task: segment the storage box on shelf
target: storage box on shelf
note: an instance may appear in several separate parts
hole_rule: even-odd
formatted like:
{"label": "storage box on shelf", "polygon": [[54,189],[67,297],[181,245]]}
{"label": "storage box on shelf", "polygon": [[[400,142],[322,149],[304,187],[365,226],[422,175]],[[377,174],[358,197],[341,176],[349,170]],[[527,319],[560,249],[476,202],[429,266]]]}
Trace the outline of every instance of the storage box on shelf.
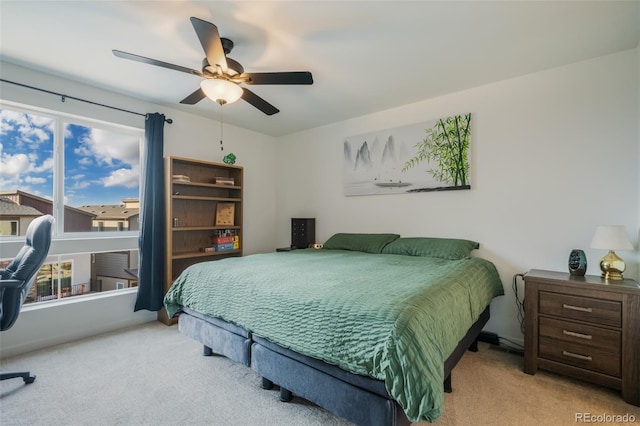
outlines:
{"label": "storage box on shelf", "polygon": [[[184,269],[196,263],[235,256],[242,256],[242,240],[243,168],[238,166],[171,156],[165,158],[166,222],[166,266],[165,293]],[[216,212],[219,204],[233,205],[233,217],[226,220],[224,225],[216,225]],[[222,246],[213,242],[213,238],[218,237],[222,231],[233,236],[233,243]],[[168,318],[164,308],[158,315],[159,320],[169,325],[175,323],[174,319]]]}

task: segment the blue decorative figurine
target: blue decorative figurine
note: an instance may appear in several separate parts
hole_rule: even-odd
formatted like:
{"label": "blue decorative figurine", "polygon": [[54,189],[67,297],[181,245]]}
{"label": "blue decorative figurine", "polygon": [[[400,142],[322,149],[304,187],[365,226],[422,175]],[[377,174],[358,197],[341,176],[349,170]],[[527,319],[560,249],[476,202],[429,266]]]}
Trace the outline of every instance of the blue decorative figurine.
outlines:
{"label": "blue decorative figurine", "polygon": [[577,276],[584,276],[586,272],[587,268],[587,259],[585,254],[583,250],[579,249],[573,249],[570,254],[568,264],[570,275]]}

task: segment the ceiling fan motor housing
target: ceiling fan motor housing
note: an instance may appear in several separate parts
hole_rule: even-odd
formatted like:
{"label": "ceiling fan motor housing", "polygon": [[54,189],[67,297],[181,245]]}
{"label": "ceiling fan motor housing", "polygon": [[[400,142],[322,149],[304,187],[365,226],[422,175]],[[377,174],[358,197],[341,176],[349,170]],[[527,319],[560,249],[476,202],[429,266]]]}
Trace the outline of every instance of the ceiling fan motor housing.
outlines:
{"label": "ceiling fan motor housing", "polygon": [[230,53],[234,46],[234,45],[233,41],[227,38],[221,37],[220,39],[225,55]]}
{"label": "ceiling fan motor housing", "polygon": [[[238,62],[228,57],[226,58],[228,73],[227,71],[227,76],[231,77],[243,74],[244,70],[243,66]],[[219,76],[225,74],[219,68],[210,64],[206,57],[202,61],[202,72],[207,75],[214,77]]]}

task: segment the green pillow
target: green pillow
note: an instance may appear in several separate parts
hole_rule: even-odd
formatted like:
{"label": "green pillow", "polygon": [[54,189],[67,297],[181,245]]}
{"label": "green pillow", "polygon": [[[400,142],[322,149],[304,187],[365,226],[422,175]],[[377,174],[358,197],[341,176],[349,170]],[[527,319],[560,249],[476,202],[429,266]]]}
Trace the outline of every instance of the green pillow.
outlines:
{"label": "green pillow", "polygon": [[469,258],[471,250],[479,248],[479,243],[472,241],[461,239],[439,238],[415,237],[411,238],[400,238],[390,243],[383,248],[382,253],[387,254],[433,257],[448,259],[458,259]]}
{"label": "green pillow", "polygon": [[386,245],[400,237],[398,234],[368,234],[346,233],[336,233],[326,241],[323,246],[324,249],[336,249],[356,251],[360,251],[370,253],[380,253]]}

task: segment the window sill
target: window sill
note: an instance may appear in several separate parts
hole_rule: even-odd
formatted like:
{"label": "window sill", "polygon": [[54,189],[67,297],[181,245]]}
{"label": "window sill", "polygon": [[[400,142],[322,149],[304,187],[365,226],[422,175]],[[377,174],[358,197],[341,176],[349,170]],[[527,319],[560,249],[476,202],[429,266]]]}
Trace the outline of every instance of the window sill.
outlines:
{"label": "window sill", "polygon": [[[135,238],[139,237],[140,233],[139,231],[107,231],[103,232],[92,232],[72,233],[68,233],[62,236],[52,236],[52,243],[59,242],[69,242],[86,240],[107,239],[129,239],[135,237]],[[0,243],[16,243],[14,242],[24,243],[25,239],[24,234],[19,236],[4,236],[0,237]]]}
{"label": "window sill", "polygon": [[114,297],[123,296],[137,292],[138,288],[136,286],[131,288],[114,291],[77,296],[75,296],[59,299],[49,301],[39,302],[31,304],[23,305],[22,310],[23,312],[36,311],[49,308],[86,302],[96,300]]}

